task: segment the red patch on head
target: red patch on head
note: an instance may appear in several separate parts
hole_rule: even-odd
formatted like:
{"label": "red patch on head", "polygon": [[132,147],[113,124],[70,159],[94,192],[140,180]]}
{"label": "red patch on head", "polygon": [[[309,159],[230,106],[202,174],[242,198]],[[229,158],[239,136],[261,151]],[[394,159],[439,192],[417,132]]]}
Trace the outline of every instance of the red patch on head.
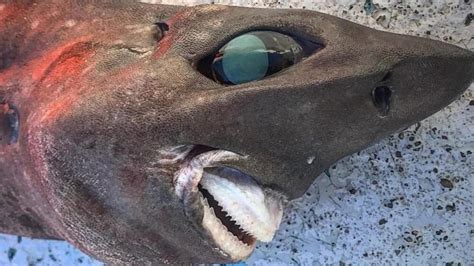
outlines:
{"label": "red patch on head", "polygon": [[[69,75],[81,68],[80,66],[92,53],[90,47],[87,47],[87,37],[82,37],[61,45],[47,52],[30,64],[32,81],[39,81],[45,79],[45,75],[51,73],[54,68],[62,68],[68,71]],[[73,61],[65,62],[72,57],[76,58]]]}
{"label": "red patch on head", "polygon": [[166,21],[166,23],[169,27],[169,31],[167,31],[162,39],[158,42],[158,46],[156,51],[155,52],[153,57],[158,58],[164,55],[170,49],[172,45],[175,41],[176,33],[173,29],[173,27],[178,21],[183,20],[189,17],[189,11],[185,10],[177,13],[172,17]]}
{"label": "red patch on head", "polygon": [[77,40],[69,42],[53,49],[45,54],[30,65],[32,81],[40,83],[38,88],[33,92],[35,98],[47,105],[43,107],[42,122],[51,121],[58,117],[61,113],[66,112],[80,96],[81,92],[85,88],[84,84],[87,82],[81,72],[88,66],[88,59],[92,57],[94,53],[91,43],[85,42],[86,38],[83,37]]}
{"label": "red patch on head", "polygon": [[153,57],[158,58],[162,56],[168,51],[171,46],[172,42],[173,44],[173,40],[172,36],[168,35],[166,35],[159,43],[158,48],[155,53]]}
{"label": "red patch on head", "polygon": [[10,19],[14,19],[19,16],[22,16],[24,11],[28,7],[27,5],[15,3],[16,4],[10,4],[4,5],[6,4],[0,4],[0,24],[1,24]]}
{"label": "red patch on head", "polygon": [[77,94],[65,94],[65,95],[56,101],[54,101],[49,104],[48,104],[42,117],[42,121],[41,122],[51,121],[60,116],[60,114],[67,112],[67,111],[79,97],[79,95]]}
{"label": "red patch on head", "polygon": [[1,71],[0,74],[0,84],[9,86],[8,85],[8,83],[12,81],[14,77],[18,75],[19,70],[18,67],[11,67],[9,68]]}
{"label": "red patch on head", "polygon": [[83,70],[88,58],[92,55],[92,52],[86,43],[80,43],[70,48],[61,55],[57,62],[51,65],[46,71],[47,76],[43,77],[43,83],[53,83],[57,82],[66,78],[75,78],[80,71]]}

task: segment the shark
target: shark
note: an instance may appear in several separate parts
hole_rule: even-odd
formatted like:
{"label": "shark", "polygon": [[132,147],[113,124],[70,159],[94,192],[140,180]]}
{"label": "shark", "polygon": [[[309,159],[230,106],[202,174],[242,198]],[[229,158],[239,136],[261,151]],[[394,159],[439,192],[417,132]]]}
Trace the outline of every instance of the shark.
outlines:
{"label": "shark", "polygon": [[212,5],[185,7],[147,4],[129,1],[28,1],[6,1],[0,7],[0,232],[37,238],[65,240],[94,258],[112,265],[228,263],[244,260],[251,255],[258,241],[270,242],[280,224],[285,203],[302,196],[318,175],[339,159],[354,153],[439,111],[461,95],[474,80],[474,52],[438,41],[379,31],[315,11],[287,9],[259,9]]}

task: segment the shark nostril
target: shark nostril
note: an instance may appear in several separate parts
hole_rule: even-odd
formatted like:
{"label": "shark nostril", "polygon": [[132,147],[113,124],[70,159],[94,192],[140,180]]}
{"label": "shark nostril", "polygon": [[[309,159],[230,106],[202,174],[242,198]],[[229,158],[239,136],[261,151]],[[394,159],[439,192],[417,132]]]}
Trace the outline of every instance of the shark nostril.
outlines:
{"label": "shark nostril", "polygon": [[373,104],[378,110],[381,117],[383,117],[387,116],[390,110],[390,103],[392,92],[392,91],[389,87],[385,86],[378,86],[373,90],[371,95]]}

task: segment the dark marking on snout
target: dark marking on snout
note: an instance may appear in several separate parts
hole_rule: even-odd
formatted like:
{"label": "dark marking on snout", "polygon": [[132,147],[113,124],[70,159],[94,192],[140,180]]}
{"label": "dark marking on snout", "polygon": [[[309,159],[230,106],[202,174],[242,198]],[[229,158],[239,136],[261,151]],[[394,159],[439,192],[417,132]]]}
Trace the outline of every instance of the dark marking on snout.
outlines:
{"label": "dark marking on snout", "polygon": [[392,94],[392,90],[388,85],[392,77],[392,73],[391,72],[387,72],[387,73],[382,79],[379,85],[372,90],[371,95],[372,101],[374,105],[378,110],[380,117],[385,117],[389,114],[390,110],[391,100]]}
{"label": "dark marking on snout", "polygon": [[372,100],[374,104],[374,105],[378,110],[380,114],[381,118],[387,116],[390,110],[390,101],[392,93],[392,91],[389,87],[385,86],[381,85],[383,86],[377,86],[372,92]]}

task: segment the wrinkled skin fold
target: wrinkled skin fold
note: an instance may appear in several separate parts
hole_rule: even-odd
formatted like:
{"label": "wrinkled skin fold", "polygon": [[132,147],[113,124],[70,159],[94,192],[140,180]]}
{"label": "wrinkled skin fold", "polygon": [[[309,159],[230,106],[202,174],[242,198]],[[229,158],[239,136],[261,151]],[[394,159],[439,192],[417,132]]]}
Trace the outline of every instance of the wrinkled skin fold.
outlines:
{"label": "wrinkled skin fold", "polygon": [[[234,260],[221,251],[200,225],[203,215],[202,206],[196,202],[184,202],[176,195],[173,179],[181,160],[163,165],[164,149],[186,145],[195,145],[233,152],[247,158],[224,163],[253,177],[261,186],[291,200],[303,194],[315,177],[340,158],[355,152],[438,111],[455,99],[471,84],[474,76],[474,56],[472,52],[436,41],[381,32],[321,13],[299,10],[252,9],[211,5],[186,8],[135,3],[99,3],[89,4],[59,1],[30,1],[31,3],[0,4],[0,122],[0,232],[34,237],[64,239],[94,257],[113,264],[202,263],[222,263]],[[198,62],[235,37],[254,30],[271,30],[320,44],[322,48],[298,64],[279,74],[254,82],[226,87],[207,78],[196,70]],[[6,105],[14,105],[20,114],[18,142],[10,143],[11,129],[7,124]],[[391,92],[389,109],[374,104],[373,92],[376,87],[388,87]],[[156,21],[166,21],[169,31],[156,25]]]}

